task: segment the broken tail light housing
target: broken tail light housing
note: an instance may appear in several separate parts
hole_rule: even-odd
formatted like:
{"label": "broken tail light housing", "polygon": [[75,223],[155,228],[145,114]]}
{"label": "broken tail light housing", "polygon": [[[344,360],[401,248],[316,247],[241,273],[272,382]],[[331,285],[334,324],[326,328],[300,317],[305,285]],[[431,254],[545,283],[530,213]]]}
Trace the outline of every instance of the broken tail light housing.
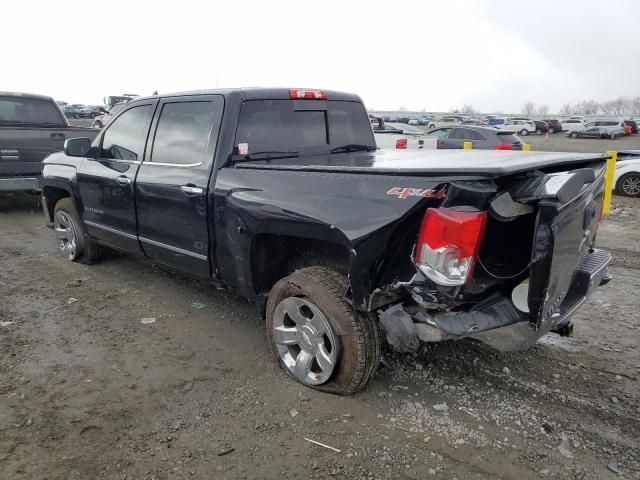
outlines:
{"label": "broken tail light housing", "polygon": [[470,279],[478,253],[486,222],[487,214],[483,211],[477,212],[455,210],[448,208],[428,208],[424,216],[419,233],[416,251],[416,262],[421,271],[434,282],[444,286],[457,286],[464,285]]}
{"label": "broken tail light housing", "polygon": [[326,92],[319,90],[294,89],[290,89],[290,98],[300,100],[326,100],[327,98]]}
{"label": "broken tail light housing", "polygon": [[396,142],[396,149],[407,149],[407,139],[398,139]]}

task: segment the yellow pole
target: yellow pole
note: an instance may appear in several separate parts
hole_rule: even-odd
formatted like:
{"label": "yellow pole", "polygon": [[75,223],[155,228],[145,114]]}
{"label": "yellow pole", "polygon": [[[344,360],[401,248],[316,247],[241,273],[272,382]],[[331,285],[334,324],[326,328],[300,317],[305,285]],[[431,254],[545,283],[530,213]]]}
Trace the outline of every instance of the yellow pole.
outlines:
{"label": "yellow pole", "polygon": [[531,145],[526,143],[525,142],[522,146],[522,150],[525,151],[530,151],[531,149]]}
{"label": "yellow pole", "polygon": [[607,166],[605,176],[605,187],[603,205],[603,214],[609,214],[612,196],[614,174],[617,157],[617,151],[608,151],[607,153],[610,157],[607,161]]}
{"label": "yellow pole", "polygon": [[465,141],[463,144],[463,149],[468,150],[472,149],[472,142],[470,141]]}

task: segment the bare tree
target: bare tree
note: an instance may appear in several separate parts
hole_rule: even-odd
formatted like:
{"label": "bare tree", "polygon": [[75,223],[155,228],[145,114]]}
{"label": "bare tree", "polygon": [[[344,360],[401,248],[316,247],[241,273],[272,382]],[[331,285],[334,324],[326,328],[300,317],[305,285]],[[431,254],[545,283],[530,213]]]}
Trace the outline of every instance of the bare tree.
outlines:
{"label": "bare tree", "polygon": [[600,103],[595,100],[592,99],[588,100],[584,100],[576,104],[576,113],[587,115],[593,115],[597,114],[600,109]]}
{"label": "bare tree", "polygon": [[550,110],[548,105],[540,105],[537,109],[536,111],[537,115],[544,116],[545,116],[549,113],[549,109]]}
{"label": "bare tree", "polygon": [[636,115],[640,114],[640,96],[636,96],[631,99],[631,113],[635,115]]}
{"label": "bare tree", "polygon": [[459,109],[460,111],[460,113],[467,114],[475,114],[479,113],[478,110],[475,109],[472,104],[463,104],[463,106]]}
{"label": "bare tree", "polygon": [[534,102],[532,101],[528,101],[523,105],[522,109],[522,113],[526,115],[531,115],[535,114],[536,110],[536,106]]}
{"label": "bare tree", "polygon": [[560,114],[565,115],[570,115],[575,113],[575,109],[574,107],[571,103],[567,103],[562,106],[560,110]]}

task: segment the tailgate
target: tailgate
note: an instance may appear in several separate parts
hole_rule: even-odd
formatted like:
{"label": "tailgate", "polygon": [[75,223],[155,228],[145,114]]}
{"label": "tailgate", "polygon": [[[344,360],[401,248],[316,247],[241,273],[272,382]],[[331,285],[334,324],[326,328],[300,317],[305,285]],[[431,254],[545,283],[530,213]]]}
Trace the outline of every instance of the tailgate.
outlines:
{"label": "tailgate", "polygon": [[607,264],[611,258],[609,254],[593,249],[596,232],[602,209],[604,194],[604,167],[596,175],[596,180],[585,185],[576,197],[565,203],[555,200],[544,200],[540,202],[534,238],[529,294],[530,321],[538,328],[547,331],[562,322],[563,318],[573,312],[586,297],[596,277],[605,273]]}
{"label": "tailgate", "polygon": [[41,171],[41,162],[50,153],[62,150],[67,136],[64,128],[57,129],[53,128],[22,128],[2,127],[0,131],[0,176],[7,176],[39,175]]}

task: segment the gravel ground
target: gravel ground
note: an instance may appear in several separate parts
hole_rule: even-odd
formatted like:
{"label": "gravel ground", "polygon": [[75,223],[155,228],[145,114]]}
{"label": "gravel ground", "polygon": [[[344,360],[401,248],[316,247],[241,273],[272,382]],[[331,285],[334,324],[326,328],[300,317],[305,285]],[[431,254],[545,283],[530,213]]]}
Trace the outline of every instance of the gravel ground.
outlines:
{"label": "gravel ground", "polygon": [[[637,290],[640,285],[640,199],[614,198],[614,209],[601,226],[599,244],[615,253],[612,282],[599,290],[578,314],[573,338],[549,335],[528,352],[504,354],[468,340],[427,346],[415,355],[385,353],[383,364],[364,393],[345,398],[315,392],[291,382],[270,357],[263,323],[256,318],[254,307],[210,286],[169,273],[137,259],[118,255],[92,267],[67,262],[57,254],[51,232],[46,228],[35,197],[17,195],[0,198],[0,479],[65,479],[308,478],[489,479],[564,478],[579,479],[640,478],[640,320]],[[336,452],[304,440],[313,439],[340,450]]]}

